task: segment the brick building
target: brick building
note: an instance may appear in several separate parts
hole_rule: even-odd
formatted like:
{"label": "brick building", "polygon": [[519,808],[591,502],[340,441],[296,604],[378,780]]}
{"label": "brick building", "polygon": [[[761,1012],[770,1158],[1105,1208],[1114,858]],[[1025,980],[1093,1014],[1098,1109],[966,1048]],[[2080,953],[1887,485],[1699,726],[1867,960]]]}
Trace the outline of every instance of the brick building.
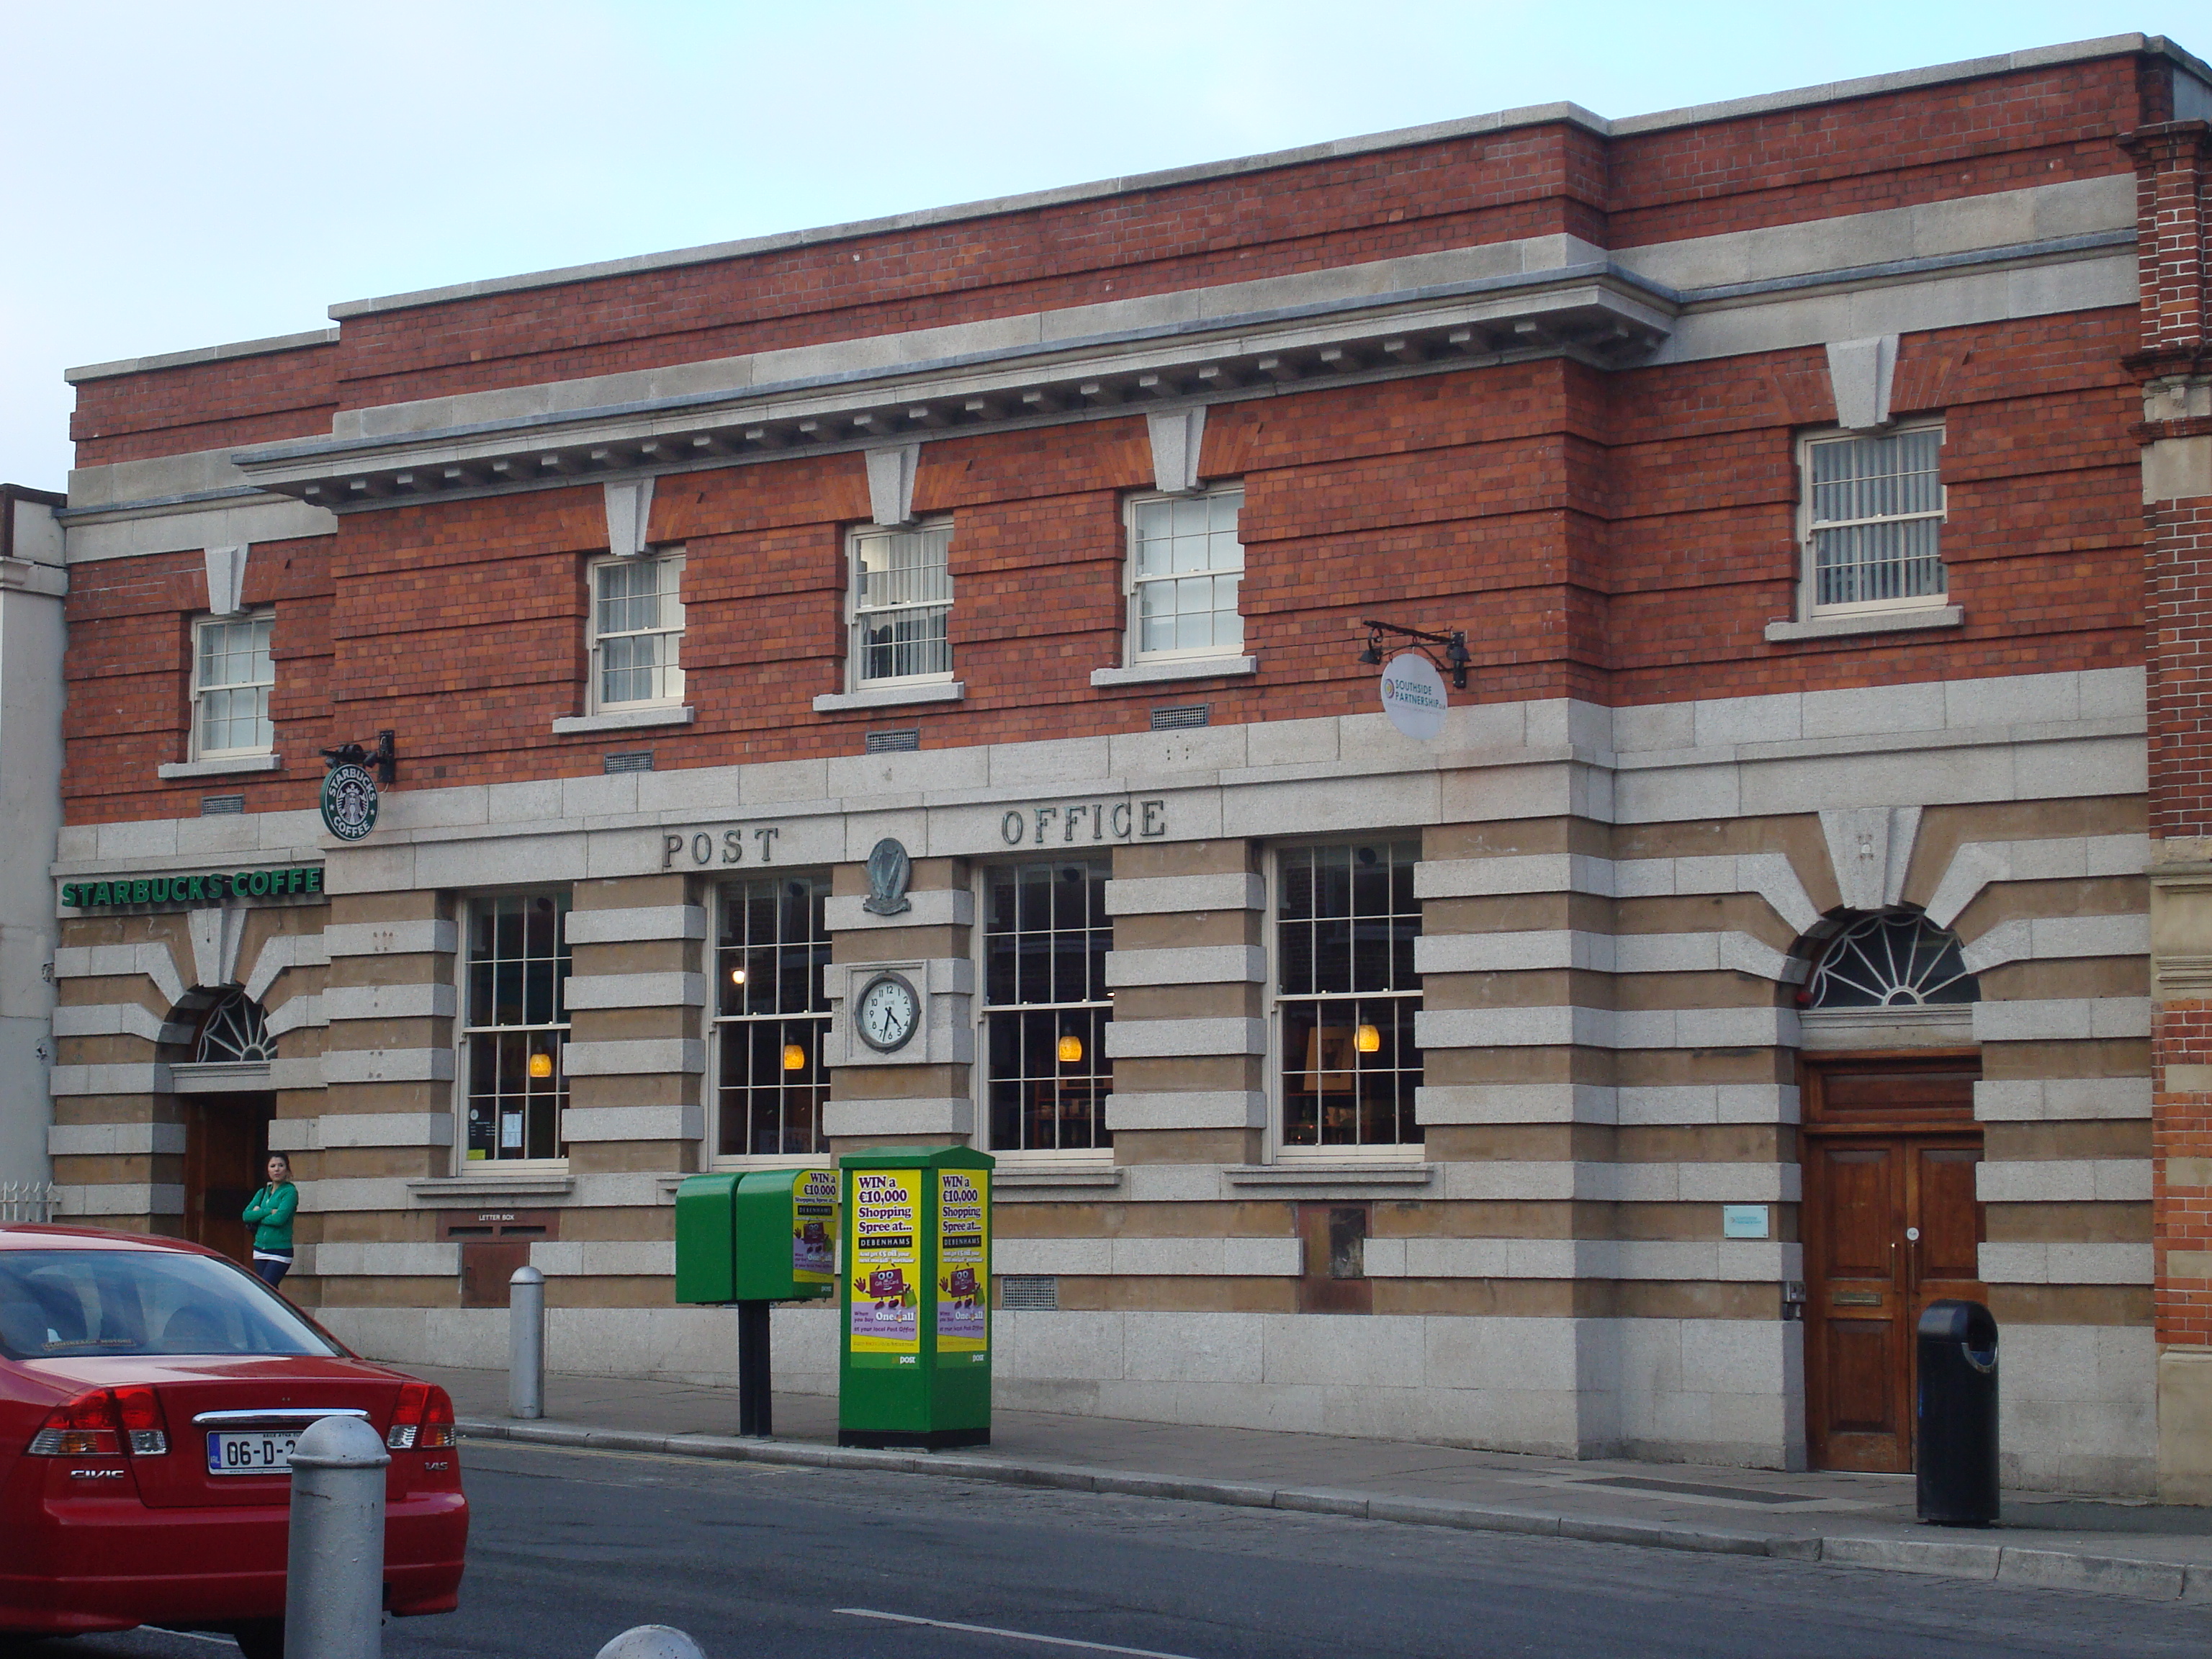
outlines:
{"label": "brick building", "polygon": [[[526,1255],[551,1275],[556,1364],[696,1376],[732,1369],[728,1316],[673,1304],[671,1193],[682,1173],[890,1142],[974,1141],[997,1154],[1000,1397],[1063,1409],[1762,1465],[1905,1466],[1911,1315],[1935,1295],[1984,1295],[2003,1324],[2008,1474],[2025,1484],[2212,1496],[2212,871],[2198,663],[2212,483],[2202,216],[2212,71],[2163,40],[2130,37],[1626,121],[1559,105],[1015,199],[335,307],[330,331],[82,369],[67,531],[70,631],[53,1163],[69,1214],[225,1243],[263,1142],[294,1153],[305,1195],[296,1294],[369,1352],[498,1364],[505,1271]],[[1468,677],[1433,739],[1385,720],[1365,618],[1466,640]],[[362,840],[324,831],[318,750],[393,732],[398,779]],[[786,1380],[830,1387],[833,1316],[778,1316]],[[848,1015],[888,975],[917,1003],[910,1038]]]}

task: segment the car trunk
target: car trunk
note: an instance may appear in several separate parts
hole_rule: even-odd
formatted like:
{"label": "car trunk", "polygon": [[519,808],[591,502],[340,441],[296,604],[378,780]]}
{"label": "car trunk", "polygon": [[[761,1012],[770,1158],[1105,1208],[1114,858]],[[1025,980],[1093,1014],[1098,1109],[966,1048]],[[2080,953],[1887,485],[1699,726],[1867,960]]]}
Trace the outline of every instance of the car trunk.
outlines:
{"label": "car trunk", "polygon": [[[363,1411],[380,1437],[388,1430],[404,1379],[368,1363],[315,1357],[224,1358],[165,1357],[35,1361],[24,1369],[74,1389],[150,1382],[161,1405],[168,1444],[166,1455],[132,1455],[129,1461],[143,1503],[156,1508],[287,1503],[288,1474],[215,1474],[209,1469],[209,1435],[213,1431],[299,1432],[313,1420],[311,1412]],[[194,1420],[215,1413],[223,1414],[212,1423]]]}

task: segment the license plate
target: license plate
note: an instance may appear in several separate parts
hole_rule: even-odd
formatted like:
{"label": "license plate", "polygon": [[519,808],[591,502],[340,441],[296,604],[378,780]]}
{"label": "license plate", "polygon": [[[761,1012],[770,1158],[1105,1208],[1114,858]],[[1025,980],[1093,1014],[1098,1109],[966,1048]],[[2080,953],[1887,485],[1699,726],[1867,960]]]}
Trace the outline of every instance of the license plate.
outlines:
{"label": "license plate", "polygon": [[292,1431],[273,1431],[256,1432],[211,1431],[207,1436],[208,1469],[210,1475],[249,1475],[287,1473],[298,1436]]}

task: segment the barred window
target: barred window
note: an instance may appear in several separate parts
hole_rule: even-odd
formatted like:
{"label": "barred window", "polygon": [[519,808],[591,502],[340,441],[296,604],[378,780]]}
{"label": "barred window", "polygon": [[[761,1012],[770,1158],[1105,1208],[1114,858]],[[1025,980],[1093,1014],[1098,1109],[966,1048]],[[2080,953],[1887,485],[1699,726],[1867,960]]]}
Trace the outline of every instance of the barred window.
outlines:
{"label": "barred window", "polygon": [[1244,640],[1237,599],[1245,561],[1238,529],[1243,492],[1240,485],[1181,497],[1138,497],[1129,502],[1128,586],[1131,597],[1132,659],[1227,656],[1242,651]]}
{"label": "barred window", "polygon": [[1945,511],[1945,495],[1939,474],[1942,428],[1929,425],[1880,436],[1844,436],[1808,440],[1804,447],[1806,515],[1813,611],[1902,608],[1938,601],[1947,592],[1947,575],[1939,549],[1939,533]]}
{"label": "barred window", "polygon": [[679,591],[685,559],[680,553],[654,556],[605,559],[592,565],[592,683],[595,709],[680,702],[685,689],[679,659],[685,617]]}
{"label": "barred window", "polygon": [[1282,1140],[1285,1149],[1404,1145],[1420,1140],[1413,1107],[1424,1066],[1413,1030],[1422,994],[1413,960],[1422,915],[1413,889],[1419,844],[1405,840],[1285,848],[1278,855],[1275,908],[1277,1005],[1283,1107]]}
{"label": "barred window", "polygon": [[568,1100],[562,1052],[569,1031],[564,987],[571,968],[565,923],[571,902],[568,893],[549,891],[479,898],[470,902],[464,1030],[468,1118],[465,1157],[469,1162],[554,1158],[565,1155],[561,1119]]}
{"label": "barred window", "polygon": [[954,595],[948,562],[952,526],[948,520],[909,531],[856,530],[851,534],[848,590],[852,634],[850,683],[854,685],[949,678],[952,669],[948,621]]}
{"label": "barred window", "polygon": [[825,878],[798,874],[731,883],[722,886],[716,959],[720,1109],[717,1146],[723,1157],[808,1154],[827,1151],[821,1122],[829,1087],[823,1052],[830,1015],[824,980],[831,950],[824,914],[830,885]]}
{"label": "barred window", "polygon": [[988,1107],[991,1146],[1000,1152],[1064,1152],[1103,1149],[1112,1144],[1105,1122],[1105,1100],[1113,1085],[1103,1042],[1112,1012],[1104,972],[1113,931],[1105,907],[1107,860],[1037,860],[994,867],[985,875],[984,992]]}
{"label": "barred window", "polygon": [[243,617],[202,619],[195,623],[192,688],[195,755],[202,758],[270,752],[274,742],[270,706],[274,675],[270,648],[273,612]]}

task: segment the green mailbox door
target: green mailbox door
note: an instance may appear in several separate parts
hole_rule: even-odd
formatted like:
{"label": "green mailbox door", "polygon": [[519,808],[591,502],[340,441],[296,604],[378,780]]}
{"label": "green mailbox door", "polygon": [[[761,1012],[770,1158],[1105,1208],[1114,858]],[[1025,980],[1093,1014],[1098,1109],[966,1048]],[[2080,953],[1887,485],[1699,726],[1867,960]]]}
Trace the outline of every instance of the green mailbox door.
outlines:
{"label": "green mailbox door", "polygon": [[988,1443],[990,1423],[990,1156],[968,1147],[889,1148],[841,1157],[842,1239],[840,1444],[876,1447],[918,1446],[933,1449]]}
{"label": "green mailbox door", "polygon": [[695,1175],[685,1179],[678,1192],[676,1300],[688,1304],[825,1300],[836,1293],[835,1250],[837,1231],[837,1175],[832,1170],[814,1169]]}

